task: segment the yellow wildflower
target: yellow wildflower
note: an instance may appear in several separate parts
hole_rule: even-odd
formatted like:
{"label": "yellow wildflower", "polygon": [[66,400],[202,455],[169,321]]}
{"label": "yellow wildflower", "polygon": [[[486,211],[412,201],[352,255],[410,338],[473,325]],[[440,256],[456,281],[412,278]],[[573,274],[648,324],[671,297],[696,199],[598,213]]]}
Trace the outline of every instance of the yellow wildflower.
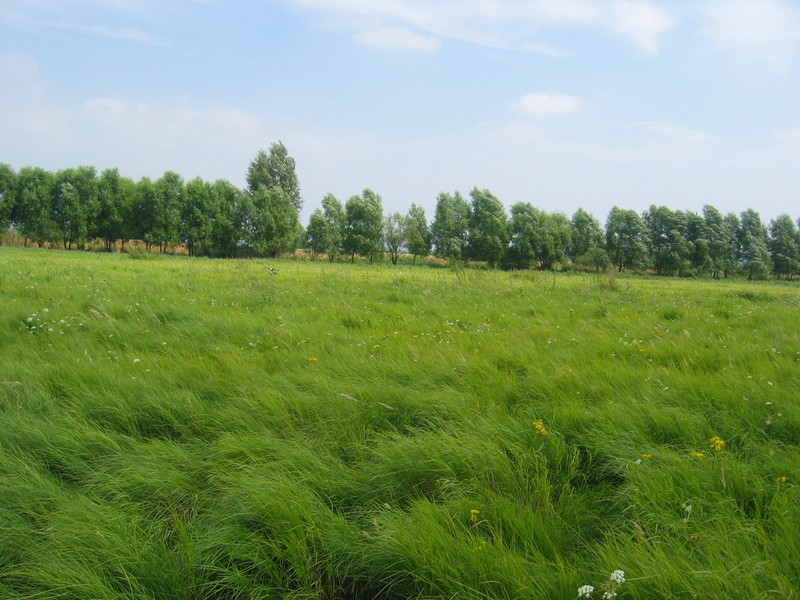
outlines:
{"label": "yellow wildflower", "polygon": [[312,357],[308,358],[308,360],[309,363],[314,363],[318,361],[319,360],[315,357]]}
{"label": "yellow wildflower", "polygon": [[704,456],[704,452],[700,451],[698,452],[690,452],[691,456],[699,458]]}
{"label": "yellow wildflower", "polygon": [[647,453],[645,453],[641,455],[644,460],[648,460],[652,458],[652,454]]}
{"label": "yellow wildflower", "polygon": [[711,443],[709,447],[713,449],[717,452],[723,451],[725,445],[725,441],[717,435],[709,439]]}
{"label": "yellow wildflower", "polygon": [[381,348],[380,344],[375,344],[372,346],[372,350],[377,350]]}
{"label": "yellow wildflower", "polygon": [[478,515],[480,514],[480,510],[475,509],[471,509],[470,512],[470,519],[473,523],[478,521]]}
{"label": "yellow wildflower", "polygon": [[539,419],[532,422],[532,424],[536,429],[538,434],[543,435],[547,435],[548,433],[547,429],[545,428],[543,424],[543,420]]}
{"label": "yellow wildflower", "polygon": [[780,483],[784,483],[788,482],[788,477],[786,476],[781,476],[777,478],[777,481]]}

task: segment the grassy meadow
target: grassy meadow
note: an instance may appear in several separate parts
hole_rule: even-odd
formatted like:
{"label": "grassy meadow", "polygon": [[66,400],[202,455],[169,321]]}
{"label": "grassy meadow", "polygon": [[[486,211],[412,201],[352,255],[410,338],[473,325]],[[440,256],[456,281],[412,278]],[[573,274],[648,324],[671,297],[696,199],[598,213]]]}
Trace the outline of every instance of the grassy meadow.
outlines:
{"label": "grassy meadow", "polygon": [[[0,598],[5,600],[508,599],[575,599],[581,586],[593,586],[592,599],[800,598],[800,288],[789,282],[711,281],[336,264],[304,261],[221,261],[175,257],[132,260],[129,256],[0,247]],[[609,580],[614,570],[625,571],[624,584]]]}

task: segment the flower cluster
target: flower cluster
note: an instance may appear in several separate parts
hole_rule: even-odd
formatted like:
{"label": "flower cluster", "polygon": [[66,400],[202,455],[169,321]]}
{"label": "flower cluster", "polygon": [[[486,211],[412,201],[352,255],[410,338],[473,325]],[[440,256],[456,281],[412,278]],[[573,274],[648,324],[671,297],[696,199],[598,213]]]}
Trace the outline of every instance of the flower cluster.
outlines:
{"label": "flower cluster", "polygon": [[[34,313],[25,320],[24,324],[29,334],[48,333],[53,333],[57,331],[60,334],[64,334],[66,329],[75,325],[76,317],[70,316],[60,319],[52,318],[48,316],[49,310],[45,308],[38,313]],[[77,326],[84,326],[83,322],[78,322]]]}
{"label": "flower cluster", "polygon": [[[602,598],[604,600],[612,600],[618,596],[619,589],[626,582],[624,570],[616,570],[611,573],[609,581],[605,582],[601,586],[604,591]],[[595,589],[592,585],[583,585],[578,590],[578,598],[590,598]]]}
{"label": "flower cluster", "polygon": [[543,435],[547,435],[548,433],[547,429],[544,426],[542,418],[534,421],[533,420],[532,424],[537,431],[538,434]]}
{"label": "flower cluster", "polygon": [[480,510],[475,509],[471,509],[470,512],[470,520],[474,523],[478,522],[478,515],[480,514]]}
{"label": "flower cluster", "polygon": [[709,439],[711,443],[709,447],[718,452],[722,451],[725,445],[725,441],[717,435]]}

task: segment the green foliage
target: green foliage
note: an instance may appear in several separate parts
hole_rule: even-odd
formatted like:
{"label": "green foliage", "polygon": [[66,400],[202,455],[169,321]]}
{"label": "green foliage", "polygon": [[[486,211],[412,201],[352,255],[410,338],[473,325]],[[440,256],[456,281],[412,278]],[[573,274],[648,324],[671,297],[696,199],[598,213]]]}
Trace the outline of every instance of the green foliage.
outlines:
{"label": "green foliage", "polygon": [[652,205],[644,215],[643,222],[646,228],[650,247],[650,261],[657,274],[673,274],[682,275],[689,267],[694,245],[688,240],[688,228],[687,217],[682,211],[673,211],[665,206],[658,207]]}
{"label": "green foliage", "polygon": [[[770,275],[791,280],[800,274],[800,233],[789,215],[782,215],[766,228],[755,210],[723,216],[714,206],[704,206],[703,215],[653,206],[642,215],[615,206],[608,215],[604,236],[596,219],[581,208],[569,219],[561,213],[547,213],[525,202],[512,206],[510,220],[499,200],[486,190],[472,189],[472,206],[459,193],[438,195],[434,221],[428,226],[423,208],[413,203],[407,215],[391,214],[384,221],[380,196],[369,190],[348,200],[349,211],[330,193],[323,198],[321,208],[312,212],[307,231],[298,220],[297,207],[301,205],[293,162],[282,143],[272,144],[269,154],[261,150],[248,169],[249,191],[243,191],[223,179],[211,184],[197,178],[185,184],[181,175],[168,171],[154,183],[146,177],[136,183],[120,175],[117,169],[107,169],[98,176],[94,167],[83,166],[54,173],[28,166],[16,173],[8,166],[0,163],[0,239],[27,246],[32,240],[38,247],[125,250],[128,243],[143,242],[146,250],[218,257],[276,256],[306,244],[313,257],[324,253],[332,262],[342,253],[361,255],[372,263],[385,249],[395,265],[402,251],[412,253],[414,265],[433,248],[436,256],[476,268],[604,270],[607,258],[621,271],[653,270],[659,275],[766,278]],[[427,266],[444,266],[430,256],[423,261]],[[277,182],[266,187],[258,181]]]}
{"label": "green foliage", "polygon": [[538,235],[540,228],[540,222],[543,213],[528,203],[517,203],[511,207],[511,216],[509,225],[510,235],[510,247],[506,256],[505,265],[510,268],[527,269],[539,264],[539,254],[537,246]]}
{"label": "green foliage", "polygon": [[599,273],[607,271],[612,265],[607,253],[603,248],[595,247],[590,250],[576,259],[575,264],[579,267],[585,270],[592,270]]}
{"label": "green foliage", "polygon": [[33,240],[41,247],[45,242],[57,238],[56,226],[52,214],[52,195],[55,184],[53,175],[43,169],[36,167],[23,167],[17,174],[17,201],[12,216],[12,221],[19,224],[19,232],[27,240]]}
{"label": "green foliage", "polygon": [[574,260],[578,257],[586,255],[596,248],[603,248],[604,244],[604,232],[596,218],[580,207],[573,215],[570,222],[571,231],[569,253],[570,257]]}
{"label": "green foliage", "polygon": [[279,187],[266,188],[261,186],[253,196],[252,231],[251,243],[257,253],[274,257],[296,247],[296,233],[298,217],[297,210],[293,204],[291,198]]}
{"label": "green foliage", "polygon": [[17,175],[9,165],[4,163],[0,163],[0,234],[2,234],[8,226],[12,215],[16,206],[17,184]]}
{"label": "green foliage", "polygon": [[208,252],[211,256],[235,257],[244,226],[240,218],[240,208],[244,201],[245,193],[226,180],[218,180],[212,185],[211,194],[212,207],[211,211],[214,216],[211,223],[210,241],[211,247]]}
{"label": "green foliage", "polygon": [[776,275],[789,278],[794,274],[800,272],[800,233],[791,218],[784,214],[772,221],[769,227],[769,240],[767,244],[773,266],[773,270]]}
{"label": "green foliage", "polygon": [[468,249],[469,257],[473,260],[486,261],[490,268],[498,266],[503,258],[509,243],[510,236],[508,228],[507,217],[503,205],[490,191],[474,188],[470,193],[473,200],[469,217],[468,242]]}
{"label": "green foliage", "polygon": [[438,195],[434,220],[431,225],[431,242],[437,257],[444,258],[455,261],[466,257],[467,243],[467,234],[469,226],[470,206],[457,190],[453,195],[443,192]]}
{"label": "green foliage", "polygon": [[216,261],[167,256],[154,260],[127,260],[121,255],[38,251],[3,247],[0,325],[5,333],[0,349],[0,596],[11,598],[390,598],[574,598],[583,584],[600,588],[614,570],[625,570],[619,598],[796,597],[800,574],[795,558],[800,552],[800,425],[796,289],[785,282],[709,281],[598,275],[439,269],[280,260]]}
{"label": "green foliage", "polygon": [[606,247],[609,257],[616,266],[620,272],[624,269],[637,271],[645,267],[648,261],[648,247],[649,241],[645,224],[635,211],[621,209],[615,206],[610,211],[606,226]]}
{"label": "green foliage", "polygon": [[736,238],[739,249],[739,261],[740,269],[747,275],[748,279],[762,279],[766,277],[772,268],[769,252],[767,247],[768,241],[768,232],[756,211],[749,209],[740,214],[740,226],[736,232]]}
{"label": "green foliage", "polygon": [[383,213],[381,197],[370,189],[365,189],[360,196],[356,195],[349,198],[344,208],[345,215],[342,246],[343,251],[351,255],[351,263],[354,259],[356,254],[367,257],[371,263],[382,250],[383,230]]}
{"label": "green foliage", "polygon": [[328,252],[332,246],[332,242],[328,225],[323,213],[320,209],[316,209],[310,216],[308,225],[306,229],[306,247],[312,251],[312,257]]}
{"label": "green foliage", "polygon": [[91,236],[98,238],[104,241],[106,249],[110,250],[113,243],[124,237],[123,221],[125,209],[125,205],[131,202],[132,189],[120,175],[117,168],[104,170],[99,177],[97,188],[97,199],[93,207]]}
{"label": "green foliage", "polygon": [[257,154],[248,168],[246,178],[249,193],[254,196],[262,186],[267,189],[275,187],[279,188],[289,197],[294,208],[299,212],[302,206],[302,202],[298,179],[295,171],[296,165],[294,159],[288,155],[288,151],[282,142],[278,141],[270,145],[269,155],[262,149]]}
{"label": "green foliage", "polygon": [[181,207],[183,203],[185,194],[185,185],[182,177],[175,172],[167,171],[154,183],[153,189],[155,206],[152,236],[153,242],[160,247],[162,253],[166,251],[168,247],[176,245],[180,242],[180,225]]}
{"label": "green foliage", "polygon": [[185,197],[180,207],[180,238],[182,243],[186,244],[190,256],[194,256],[198,247],[208,248],[211,243],[212,224],[216,217],[216,205],[214,201],[212,185],[204,182],[200,178],[196,178],[185,185]]}
{"label": "green foliage", "polygon": [[426,256],[430,254],[432,246],[430,233],[425,214],[424,208],[412,203],[412,204],[406,217],[404,235],[407,241],[407,248],[409,253],[413,255],[413,262],[416,263],[417,256]]}
{"label": "green foliage", "polygon": [[392,264],[397,264],[400,252],[407,246],[408,241],[406,235],[407,224],[406,217],[398,212],[394,212],[384,218],[383,233],[384,247],[390,258]]}

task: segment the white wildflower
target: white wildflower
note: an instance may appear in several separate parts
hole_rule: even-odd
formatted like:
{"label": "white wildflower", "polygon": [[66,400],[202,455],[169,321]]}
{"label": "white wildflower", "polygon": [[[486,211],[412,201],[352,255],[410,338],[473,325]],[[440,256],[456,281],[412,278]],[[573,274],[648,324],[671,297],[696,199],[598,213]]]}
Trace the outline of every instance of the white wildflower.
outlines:
{"label": "white wildflower", "polygon": [[624,571],[620,570],[616,570],[611,573],[610,578],[611,581],[621,584],[625,582],[625,576]]}
{"label": "white wildflower", "polygon": [[594,591],[594,587],[590,585],[583,585],[578,590],[578,598],[589,598]]}

